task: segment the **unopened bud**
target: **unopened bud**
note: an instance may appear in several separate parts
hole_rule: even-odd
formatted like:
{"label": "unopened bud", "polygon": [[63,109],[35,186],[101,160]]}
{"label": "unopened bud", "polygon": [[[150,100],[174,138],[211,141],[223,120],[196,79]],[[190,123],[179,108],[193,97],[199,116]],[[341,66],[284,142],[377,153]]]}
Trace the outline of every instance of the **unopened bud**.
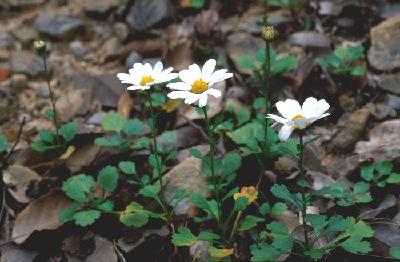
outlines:
{"label": "unopened bud", "polygon": [[267,26],[266,28],[265,26],[262,32],[262,35],[263,39],[267,41],[271,41],[274,40],[275,36],[276,36],[276,32],[274,28],[271,26]]}
{"label": "unopened bud", "polygon": [[40,55],[44,54],[46,51],[46,47],[47,47],[45,42],[41,40],[39,41],[35,41],[33,45],[36,52]]}

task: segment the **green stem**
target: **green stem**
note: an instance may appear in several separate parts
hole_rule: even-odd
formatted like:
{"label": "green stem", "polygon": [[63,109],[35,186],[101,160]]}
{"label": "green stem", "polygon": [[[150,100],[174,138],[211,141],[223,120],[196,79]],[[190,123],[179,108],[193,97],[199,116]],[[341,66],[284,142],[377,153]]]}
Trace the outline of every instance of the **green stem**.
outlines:
{"label": "green stem", "polygon": [[213,132],[210,126],[210,124],[207,112],[207,108],[205,105],[202,109],[205,117],[205,121],[208,134],[208,136],[210,147],[210,165],[212,180],[216,197],[218,209],[218,223],[220,223],[222,218],[221,211],[221,205],[219,193],[219,184],[216,177],[215,172],[214,163],[215,147],[215,143],[213,137]]}
{"label": "green stem", "polygon": [[42,54],[42,57],[44,65],[44,73],[47,84],[48,90],[50,95],[50,99],[52,104],[52,108],[53,112],[52,117],[53,123],[55,127],[56,131],[56,139],[58,144],[61,145],[60,141],[59,140],[59,124],[57,116],[56,108],[56,104],[55,97],[51,89],[50,82],[50,75],[48,71],[46,58],[45,54]]}
{"label": "green stem", "polygon": [[165,212],[166,210],[163,192],[164,187],[162,177],[162,173],[160,161],[159,162],[160,158],[157,145],[156,136],[156,119],[152,102],[151,95],[150,91],[146,92],[149,103],[152,121],[151,127],[153,144],[153,152],[155,156],[156,164],[156,166],[158,174],[160,186],[160,199],[162,200],[163,204],[161,205]]}
{"label": "green stem", "polygon": [[[307,202],[305,188],[304,186],[301,186],[302,206],[301,214],[302,216],[304,233],[305,245],[307,250],[310,248],[308,236],[308,229],[306,224],[306,220]],[[303,164],[303,153],[304,149],[303,138],[303,134],[300,133],[299,136],[300,143],[299,146],[299,159],[298,163],[300,171],[300,179],[304,181],[305,181],[305,174]]]}

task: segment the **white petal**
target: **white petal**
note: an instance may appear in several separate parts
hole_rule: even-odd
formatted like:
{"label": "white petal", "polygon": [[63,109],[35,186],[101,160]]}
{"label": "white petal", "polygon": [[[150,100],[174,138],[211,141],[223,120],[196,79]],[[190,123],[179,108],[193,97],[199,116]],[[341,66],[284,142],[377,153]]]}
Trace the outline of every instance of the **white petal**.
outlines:
{"label": "white petal", "polygon": [[287,119],[291,120],[293,117],[302,113],[300,104],[295,100],[289,99],[288,99],[284,101],[285,102],[280,101],[276,103],[276,105],[277,109],[282,116]]}
{"label": "white petal", "polygon": [[[217,71],[211,76],[211,81],[209,82],[209,86],[211,86],[215,84],[216,83],[221,82],[227,79],[232,77],[234,75],[231,73],[226,73],[227,71],[226,69],[222,69]],[[220,71],[222,72],[219,72]]]}
{"label": "white petal", "polygon": [[196,77],[191,71],[187,70],[183,70],[179,72],[179,78],[184,82],[190,85],[196,80]]}
{"label": "white petal", "polygon": [[270,118],[276,121],[277,122],[284,124],[285,124],[289,121],[286,119],[273,114],[268,114],[268,117],[266,118]]}
{"label": "white petal", "polygon": [[123,73],[118,73],[117,76],[118,78],[122,83],[135,84],[133,77],[129,74]]}
{"label": "white petal", "polygon": [[200,96],[199,103],[199,107],[203,107],[207,105],[207,95],[208,94],[204,93]]}
{"label": "white petal", "polygon": [[170,73],[168,74],[161,74],[157,77],[156,82],[158,83],[162,83],[167,82],[173,79],[177,78],[178,74],[176,73]]}
{"label": "white petal", "polygon": [[205,79],[209,79],[211,75],[215,69],[216,64],[216,60],[214,59],[209,59],[204,65],[202,69],[202,78]]}
{"label": "white petal", "polygon": [[149,63],[145,63],[147,64],[144,64],[144,75],[152,75],[153,70],[151,65]]}
{"label": "white petal", "polygon": [[192,104],[196,102],[196,101],[200,99],[200,95],[191,93],[191,96],[185,99],[184,102],[186,104]]}
{"label": "white petal", "polygon": [[207,90],[206,93],[217,98],[221,96],[222,95],[221,91],[213,88],[211,88]]}
{"label": "white petal", "polygon": [[187,91],[173,91],[169,93],[168,94],[167,96],[171,99],[185,99],[191,96],[192,94],[191,92]]}
{"label": "white petal", "polygon": [[188,67],[190,68],[188,68],[192,75],[193,75],[194,79],[194,80],[198,79],[202,77],[202,73],[200,68],[199,65],[195,64],[193,64]]}
{"label": "white petal", "polygon": [[133,85],[135,86],[131,86],[127,87],[127,90],[143,90],[150,89],[145,87],[146,86],[137,85]]}
{"label": "white petal", "polygon": [[293,128],[293,127],[287,125],[283,125],[280,130],[279,133],[279,137],[281,141],[286,141],[290,136],[294,129]]}
{"label": "white petal", "polygon": [[318,117],[307,118],[307,123],[310,124],[316,121],[329,115],[331,114],[327,113],[325,114],[324,114]]}
{"label": "white petal", "polygon": [[312,97],[308,97],[304,102],[302,108],[302,114],[307,118],[315,118],[320,116],[324,114],[329,108],[330,107],[328,103],[323,99],[316,101],[318,100]]}
{"label": "white petal", "polygon": [[191,90],[191,86],[184,82],[177,82],[175,83],[171,83],[167,84],[167,88],[168,87],[171,89],[178,90],[187,91]]}
{"label": "white petal", "polygon": [[132,68],[132,69],[129,70],[129,73],[132,75],[138,75],[142,76],[144,72],[144,67],[142,63],[135,63]]}
{"label": "white petal", "polygon": [[153,71],[154,74],[158,74],[162,72],[163,68],[163,65],[161,61],[158,61],[155,65]]}

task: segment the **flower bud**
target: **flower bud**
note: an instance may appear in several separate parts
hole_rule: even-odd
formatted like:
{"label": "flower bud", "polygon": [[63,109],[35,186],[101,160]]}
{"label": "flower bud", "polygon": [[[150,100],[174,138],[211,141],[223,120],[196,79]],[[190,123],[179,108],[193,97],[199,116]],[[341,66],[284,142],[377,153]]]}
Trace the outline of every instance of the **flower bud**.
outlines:
{"label": "flower bud", "polygon": [[262,32],[262,35],[263,39],[267,41],[271,41],[274,40],[275,36],[276,36],[276,32],[274,28],[271,26],[267,26],[266,28],[265,26]]}
{"label": "flower bud", "polygon": [[34,48],[36,52],[40,55],[44,54],[46,51],[46,47],[47,47],[45,42],[41,40],[37,41],[35,41],[33,45]]}

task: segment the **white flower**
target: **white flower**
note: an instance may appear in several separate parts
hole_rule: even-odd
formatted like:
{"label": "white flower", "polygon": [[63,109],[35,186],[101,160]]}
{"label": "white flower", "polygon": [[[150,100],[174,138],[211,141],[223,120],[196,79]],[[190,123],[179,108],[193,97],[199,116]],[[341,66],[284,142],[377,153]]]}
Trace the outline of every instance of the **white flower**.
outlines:
{"label": "white flower", "polygon": [[169,81],[176,78],[179,74],[171,73],[173,70],[172,66],[164,70],[162,62],[158,61],[153,68],[149,63],[144,64],[140,63],[135,63],[132,69],[129,70],[129,74],[121,73],[117,74],[117,76],[122,83],[131,84],[127,89],[130,90],[148,90],[153,85]]}
{"label": "white flower", "polygon": [[279,112],[283,117],[278,116],[273,114],[268,114],[268,118],[271,118],[278,122],[283,124],[283,125],[279,132],[279,137],[282,141],[286,141],[295,129],[304,129],[311,124],[317,120],[327,116],[330,113],[324,113],[331,107],[324,99],[318,100],[312,97],[308,97],[304,102],[302,106],[295,100],[289,99],[285,101],[280,101],[276,103],[276,107]]}
{"label": "white flower", "polygon": [[215,97],[221,97],[221,91],[211,87],[217,83],[223,81],[233,76],[233,73],[227,73],[227,69],[221,69],[214,72],[216,64],[216,60],[210,58],[204,65],[202,69],[200,69],[199,65],[195,64],[190,65],[188,69],[179,72],[179,77],[183,82],[171,83],[166,86],[177,91],[173,91],[168,94],[168,97],[172,99],[184,99],[185,104],[192,104],[199,100],[198,107],[204,107],[207,103],[208,95],[211,95]]}

